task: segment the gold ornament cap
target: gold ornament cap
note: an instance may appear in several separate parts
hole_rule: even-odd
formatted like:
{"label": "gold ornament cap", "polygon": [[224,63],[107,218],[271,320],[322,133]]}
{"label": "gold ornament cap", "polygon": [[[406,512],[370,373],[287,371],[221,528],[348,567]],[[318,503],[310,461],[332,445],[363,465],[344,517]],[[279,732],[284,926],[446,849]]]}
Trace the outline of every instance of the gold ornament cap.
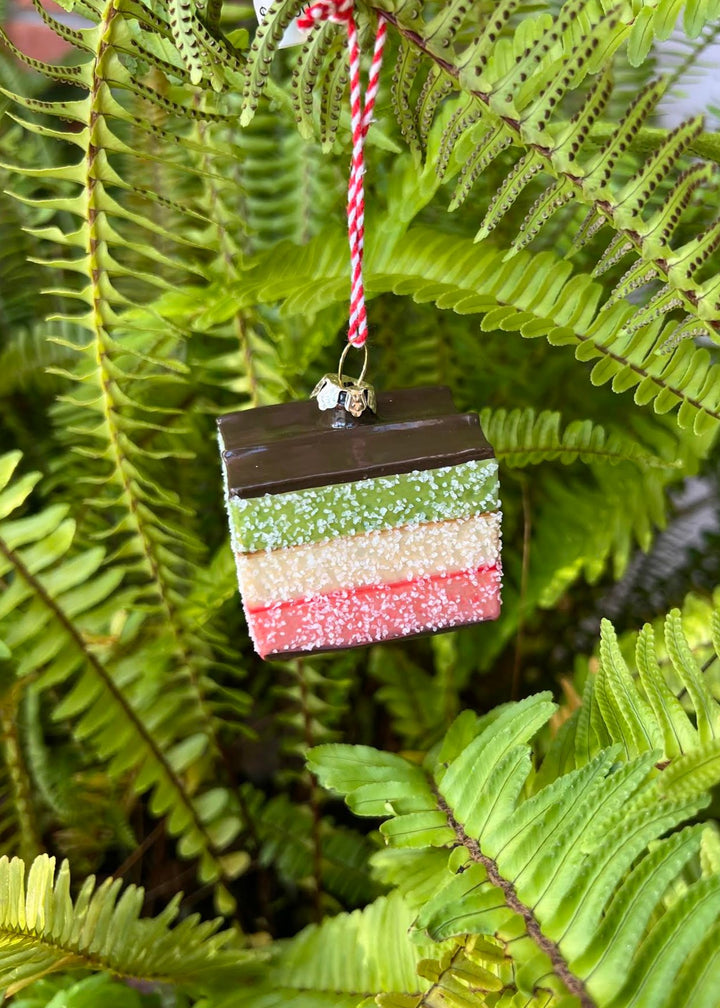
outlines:
{"label": "gold ornament cap", "polygon": [[341,356],[337,373],[324,374],[311,393],[311,398],[316,398],[319,410],[331,410],[341,408],[357,419],[366,411],[376,412],[376,395],[374,387],[364,380],[368,359],[367,346],[364,347],[364,362],[360,376],[356,379],[346,378],[343,373],[343,365],[351,344],[347,344]]}

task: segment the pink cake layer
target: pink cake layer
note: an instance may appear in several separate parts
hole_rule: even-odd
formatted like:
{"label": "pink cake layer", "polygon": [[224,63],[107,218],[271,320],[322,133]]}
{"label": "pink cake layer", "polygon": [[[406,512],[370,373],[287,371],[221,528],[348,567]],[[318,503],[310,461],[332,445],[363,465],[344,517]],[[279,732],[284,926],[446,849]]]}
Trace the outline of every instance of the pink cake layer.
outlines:
{"label": "pink cake layer", "polygon": [[497,618],[500,608],[501,571],[498,565],[420,577],[409,581],[337,590],[323,594],[246,610],[250,630],[258,653],[263,657],[274,654],[329,650],[360,645]]}

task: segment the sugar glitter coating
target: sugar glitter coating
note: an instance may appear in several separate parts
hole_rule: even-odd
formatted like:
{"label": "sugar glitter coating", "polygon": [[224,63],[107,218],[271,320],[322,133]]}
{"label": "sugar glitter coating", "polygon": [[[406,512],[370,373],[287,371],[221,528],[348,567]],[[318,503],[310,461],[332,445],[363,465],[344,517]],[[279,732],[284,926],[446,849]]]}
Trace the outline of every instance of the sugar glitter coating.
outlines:
{"label": "sugar glitter coating", "polygon": [[232,496],[223,465],[226,501],[247,623],[257,651],[263,656],[351,647],[496,618],[500,607],[500,519],[496,460],[484,460],[246,499]]}
{"label": "sugar glitter coating", "polygon": [[344,588],[407,581],[423,576],[491,565],[499,560],[500,515],[496,512],[489,515],[473,516],[441,522],[374,531],[361,535],[337,538],[329,541],[249,554],[237,554],[238,578],[242,593],[250,605],[265,605],[279,599],[285,601]]}
{"label": "sugar glitter coating", "polygon": [[497,461],[490,459],[437,468],[277,494],[267,494],[254,498],[229,497],[228,505],[233,549],[237,552],[255,552],[262,549],[274,549],[404,525],[428,523],[490,512],[498,509]]}
{"label": "sugar glitter coating", "polygon": [[355,646],[403,637],[424,632],[431,632],[481,620],[496,618],[499,612],[501,576],[500,567],[493,567],[422,578],[409,583],[342,590],[287,603],[278,603],[259,610],[245,608],[255,644],[260,655],[288,652],[318,651]]}

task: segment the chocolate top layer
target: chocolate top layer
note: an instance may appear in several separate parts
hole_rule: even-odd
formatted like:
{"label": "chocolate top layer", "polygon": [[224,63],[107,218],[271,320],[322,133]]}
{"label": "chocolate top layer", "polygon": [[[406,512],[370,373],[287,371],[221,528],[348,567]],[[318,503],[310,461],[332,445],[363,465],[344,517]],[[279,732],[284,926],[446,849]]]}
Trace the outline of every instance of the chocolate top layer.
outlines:
{"label": "chocolate top layer", "polygon": [[219,418],[218,424],[230,495],[245,498],[347,482],[360,479],[434,468],[494,457],[493,453],[483,434],[476,414],[460,414],[456,411],[448,388],[427,386],[378,394],[377,415],[364,415],[355,422],[346,415],[341,426],[331,411],[321,412],[314,401],[297,402],[236,412]]}

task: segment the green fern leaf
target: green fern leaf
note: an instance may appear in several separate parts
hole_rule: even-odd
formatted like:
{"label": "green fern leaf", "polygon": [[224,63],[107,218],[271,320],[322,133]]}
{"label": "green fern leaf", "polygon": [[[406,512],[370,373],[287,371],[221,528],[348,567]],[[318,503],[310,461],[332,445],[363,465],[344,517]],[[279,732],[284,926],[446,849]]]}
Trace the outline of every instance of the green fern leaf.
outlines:
{"label": "green fern leaf", "polygon": [[[469,242],[416,227],[395,246],[368,249],[366,281],[369,293],[392,292],[463,314],[484,313],[483,329],[517,331],[528,339],[545,335],[551,344],[573,346],[578,360],[597,360],[590,377],[594,385],[611,382],[618,391],[633,389],[636,403],[653,403],[658,413],[677,408],[681,425],[692,424],[698,434],[714,428],[720,418],[720,385],[716,379],[716,366],[707,350],[694,348],[687,340],[665,355],[658,352],[668,333],[657,320],[629,336],[622,328],[635,312],[630,306],[613,303],[606,311],[597,311],[603,290],[583,274],[572,275],[572,267],[547,251],[533,257],[521,252],[507,263],[503,255],[487,247],[479,250]],[[346,297],[344,239],[339,235],[325,235],[314,244],[300,251],[287,248],[281,260],[277,252],[270,260],[260,261],[235,295],[238,308],[272,298],[282,300],[287,313],[311,313]]]}
{"label": "green fern leaf", "polygon": [[[655,841],[707,803],[702,780],[678,787],[653,768],[653,756],[640,756],[618,768],[613,767],[616,750],[602,753],[586,767],[558,778],[528,799],[524,793],[530,765],[526,742],[548,717],[549,703],[541,696],[506,707],[484,723],[475,721],[473,740],[460,746],[458,738],[427,757],[422,768],[356,747],[329,745],[312,750],[309,765],[326,785],[345,794],[349,805],[362,814],[378,815],[383,794],[403,796],[386,802],[382,830],[392,849],[435,847],[451,852],[448,863],[453,874],[421,908],[416,924],[438,942],[468,932],[498,939],[508,956],[521,965],[515,979],[521,991],[531,992],[541,981],[557,994],[574,995],[582,1005],[630,1003],[650,975],[650,960],[657,970],[657,956],[650,951],[686,933],[690,917],[699,907],[705,929],[720,916],[720,880],[717,876],[691,884],[683,897],[663,913],[662,900],[668,883],[699,850],[701,829],[684,829],[657,846]],[[662,972],[665,992],[674,990],[685,952],[672,956]],[[627,925],[607,961],[599,935],[612,942],[619,928],[608,934],[607,914]],[[474,728],[471,720],[462,720],[462,735]],[[653,992],[660,990],[653,973]]]}
{"label": "green fern leaf", "polygon": [[409,940],[408,931],[414,916],[398,894],[380,898],[364,909],[325,920],[321,925],[308,927],[291,941],[270,970],[266,982],[257,988],[234,993],[235,1004],[264,1008],[289,1004],[297,1008],[328,1008],[333,1005],[349,1008],[373,1002],[375,995],[416,991],[416,997],[428,983],[417,976],[416,967],[424,952],[429,951],[429,943],[417,944]]}
{"label": "green fern leaf", "polygon": [[170,980],[200,994],[240,977],[244,955],[230,948],[229,934],[215,934],[217,923],[201,923],[197,917],[189,917],[172,928],[179,911],[176,899],[156,919],[142,919],[139,915],[145,893],[131,885],[121,893],[121,881],[109,879],[96,889],[92,876],[85,882],[74,903],[70,895],[70,874],[66,861],[55,876],[55,860],[42,854],[33,862],[26,879],[24,861],[0,857],[0,888],[8,896],[1,913],[0,987],[9,997],[42,975],[70,968],[89,968],[137,978]]}
{"label": "green fern leaf", "polygon": [[[91,53],[81,66],[88,93],[79,102],[35,102],[13,95],[13,101],[31,111],[82,124],[81,130],[65,125],[49,134],[81,149],[81,161],[59,168],[16,168],[15,176],[37,180],[36,187],[18,194],[24,203],[44,214],[37,236],[68,247],[69,254],[59,258],[55,249],[44,259],[63,279],[57,288],[68,301],[58,316],[78,334],[62,344],[76,352],[76,367],[56,370],[75,384],[55,412],[60,437],[74,449],[63,473],[69,499],[78,494],[95,517],[88,533],[106,544],[106,554],[88,553],[103,563],[116,562],[106,577],[131,583],[150,616],[136,654],[165,652],[162,664],[184,712],[173,730],[161,729],[162,740],[138,779],[146,788],[172,770],[173,760],[182,766],[187,755],[175,748],[185,729],[207,741],[194,764],[212,777],[220,723],[213,713],[210,641],[218,638],[198,591],[207,552],[195,518],[180,495],[182,461],[194,458],[183,395],[188,391],[184,319],[177,327],[170,313],[165,315],[157,291],[171,293],[179,277],[208,277],[206,242],[198,229],[212,223],[212,217],[196,210],[196,198],[207,180],[222,177],[214,158],[219,154],[210,132],[197,136],[203,124],[220,132],[228,121],[210,95],[198,95],[185,83],[180,61],[167,43],[172,33],[166,13],[132,5],[127,11],[91,4],[87,13],[97,23],[94,28],[63,35]],[[173,809],[172,830],[184,835],[183,853],[196,857],[208,843],[219,853],[238,821],[233,811],[212,840],[185,800],[156,795],[152,806],[158,815]],[[99,738],[111,734],[92,689],[77,696],[75,713],[84,712],[82,725],[121,772],[142,756],[118,753]],[[55,661],[43,682],[61,681],[68,646],[75,656],[68,664],[69,675],[87,660],[98,671],[94,656],[88,658],[81,633],[74,628],[57,655],[29,649],[23,658],[29,668]],[[196,20],[191,29],[211,64],[233,73],[233,54],[219,47]],[[173,199],[157,185],[161,171],[172,173]],[[217,877],[223,874],[215,855],[200,869]],[[132,710],[138,701],[120,688],[116,701]],[[129,734],[152,735],[140,719]],[[23,122],[29,131],[49,132],[30,118]],[[179,795],[185,788],[176,773],[170,791]],[[37,198],[47,184],[55,187],[52,199]],[[181,83],[169,90],[165,73]],[[66,306],[71,300],[80,304],[71,315]],[[138,74],[138,56],[147,62]],[[90,714],[83,703],[99,706]],[[149,165],[156,175],[148,185]],[[188,833],[193,822],[200,832]]]}
{"label": "green fern leaf", "polygon": [[271,5],[266,17],[260,25],[253,41],[249,54],[244,87],[243,106],[241,117],[241,125],[246,126],[251,122],[269,75],[273,55],[286,29],[299,12],[299,0],[276,0]]}
{"label": "green fern leaf", "polygon": [[3,641],[7,654],[0,656],[0,673],[3,679],[3,690],[0,699],[0,745],[2,752],[2,762],[0,766],[0,799],[2,810],[0,817],[0,833],[3,849],[9,853],[16,853],[23,858],[30,860],[41,851],[36,809],[33,799],[33,782],[28,770],[20,728],[19,707],[23,692],[22,685],[14,681],[14,670],[11,663],[12,654]]}
{"label": "green fern leaf", "polygon": [[[698,789],[713,787],[720,779],[720,764],[718,760],[718,720],[720,705],[706,682],[684,632],[681,614],[675,609],[665,620],[665,638],[670,665],[658,663],[655,634],[650,626],[630,638],[624,650],[635,654],[635,665],[631,669],[610,623],[605,619],[602,624],[599,666],[595,674],[588,676],[581,708],[550,747],[547,768],[543,767],[538,776],[537,787],[552,778],[557,769],[583,765],[607,745],[619,743],[625,759],[645,753],[656,753],[660,767],[664,767],[662,781],[669,792],[679,795],[696,793]],[[688,693],[687,710],[677,695],[682,689]]]}
{"label": "green fern leaf", "polygon": [[397,63],[393,77],[392,98],[394,111],[400,127],[401,134],[408,144],[412,152],[419,158],[422,148],[413,109],[411,105],[410,95],[415,84],[417,72],[422,62],[422,57],[416,50],[401,39],[398,50]]}
{"label": "green fern leaf", "polygon": [[587,463],[615,463],[628,460],[639,465],[663,465],[662,460],[646,452],[636,444],[613,433],[608,436],[604,430],[588,421],[572,421],[561,434],[560,429],[561,418],[559,413],[546,411],[536,416],[534,410],[485,410],[480,413],[481,425],[499,460],[508,467],[522,467],[556,460],[569,464],[579,459]]}
{"label": "green fern leaf", "polygon": [[[446,132],[445,151],[437,166],[442,176],[452,148],[470,135],[467,127],[483,118],[484,136],[513,143],[521,150],[521,160],[501,186],[502,197],[497,199],[480,235],[487,233],[511,207],[532,173],[542,170],[555,178],[546,198],[533,208],[514,246],[523,249],[558,208],[573,198],[589,206],[592,225],[584,240],[608,222],[640,261],[644,273],[653,268],[672,291],[672,297],[658,309],[666,315],[678,299],[696,329],[711,336],[719,319],[715,286],[696,282],[681,253],[673,269],[668,264],[676,258],[672,249],[650,240],[639,212],[647,207],[656,184],[677,166],[682,150],[699,141],[697,120],[662,136],[659,148],[618,194],[607,184],[618,160],[633,143],[663,91],[663,83],[652,83],[639,95],[624,118],[598,150],[580,154],[609,94],[607,71],[613,52],[628,38],[633,59],[644,52],[655,34],[662,35],[671,9],[677,13],[677,2],[668,0],[638,15],[627,5],[618,5],[608,12],[587,0],[572,0],[560,7],[557,18],[527,16],[516,25],[512,38],[501,34],[514,5],[501,5],[497,19],[489,13],[480,17],[480,31],[468,45],[469,26],[467,8],[453,4],[421,27],[412,24],[406,11],[384,13],[401,38],[401,55],[395,75],[398,115],[414,150],[420,147],[410,99],[422,57],[431,64],[425,78],[444,82],[433,87],[461,89],[458,110]],[[452,207],[464,200],[481,169],[499,149],[474,142],[471,155],[459,159],[460,175]],[[579,88],[588,74],[600,71],[604,74],[590,89],[585,105],[570,124],[552,121],[568,90]],[[687,245],[688,256],[709,256],[714,246],[714,232],[709,231]],[[653,230],[674,225],[664,203],[649,222]],[[703,14],[692,26],[700,31],[708,4],[702,4]],[[427,111],[421,130],[428,133]]]}
{"label": "green fern leaf", "polygon": [[145,1003],[138,991],[103,974],[83,978],[75,982],[67,976],[56,975],[33,982],[13,999],[13,1005],[19,1008],[58,1008],[58,1004],[62,1003],[68,1008],[85,1008],[89,1005],[102,1003],[105,1008],[144,1008]]}
{"label": "green fern leaf", "polygon": [[[11,578],[0,603],[0,630],[15,659],[19,678],[36,677],[40,690],[63,684],[67,692],[54,711],[55,719],[73,719],[75,737],[90,741],[107,764],[111,777],[125,776],[132,767],[135,771],[134,788],[139,793],[151,790],[150,807],[155,816],[168,815],[168,830],[178,838],[181,855],[200,858],[200,874],[213,881],[228,875],[220,853],[239,832],[242,822],[227,790],[221,803],[209,807],[184,778],[185,770],[204,761],[209,744],[203,721],[188,705],[188,688],[181,683],[169,690],[155,647],[165,649],[161,639],[157,645],[142,644],[115,662],[90,643],[94,637],[106,638],[111,624],[136,597],[138,592],[118,590],[123,574],[117,567],[102,571],[103,550],[97,547],[75,554],[72,550],[75,526],[64,508],[55,506],[33,517],[4,521],[0,526],[0,576]],[[18,461],[17,453],[2,457],[0,465],[0,516],[9,515],[25,501],[38,477],[33,475],[7,484]],[[153,683],[143,676],[145,662],[156,669]]]}

